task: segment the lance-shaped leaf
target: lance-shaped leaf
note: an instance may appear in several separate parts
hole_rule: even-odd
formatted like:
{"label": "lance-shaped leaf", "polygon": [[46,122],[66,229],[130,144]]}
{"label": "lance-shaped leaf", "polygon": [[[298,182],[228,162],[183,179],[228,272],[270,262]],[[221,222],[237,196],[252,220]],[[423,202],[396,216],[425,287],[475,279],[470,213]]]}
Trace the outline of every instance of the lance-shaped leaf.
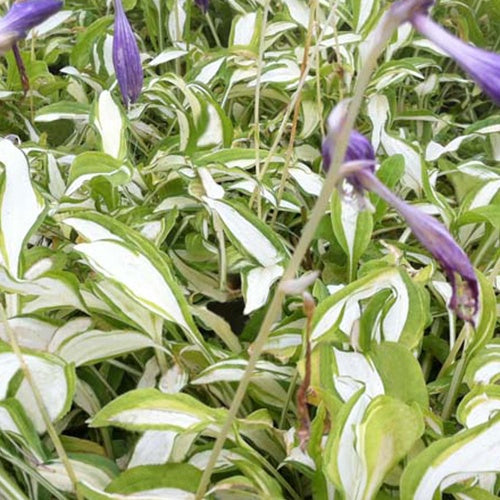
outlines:
{"label": "lance-shaped leaf", "polygon": [[464,377],[464,379],[471,389],[475,384],[493,384],[500,380],[500,339],[497,338],[482,347],[471,359],[468,363]]}
{"label": "lance-shaped leaf", "polygon": [[217,213],[223,223],[225,231],[229,239],[242,254],[247,256],[265,268],[278,264],[284,260],[286,256],[286,252],[284,246],[274,232],[255,215],[243,207],[227,201],[204,198],[204,201],[210,209]]}
{"label": "lance-shaped leaf", "polygon": [[38,460],[42,461],[46,459],[46,452],[43,447],[40,439],[37,433],[33,423],[29,418],[20,402],[16,399],[12,398],[8,398],[0,402],[0,430],[3,432],[10,432],[14,434]]}
{"label": "lance-shaped leaf", "polygon": [[188,434],[184,434],[173,431],[159,431],[155,430],[144,432],[136,443],[132,456],[128,464],[128,468],[132,468],[143,465],[163,464],[169,462],[177,438],[190,437]]}
{"label": "lance-shaped leaf", "polygon": [[400,487],[401,500],[412,500],[416,498],[431,499],[437,492],[441,492],[453,484],[474,478],[483,473],[500,473],[500,456],[498,452],[500,445],[500,414],[498,414],[487,422],[456,434],[454,436],[437,441],[432,444],[408,463],[401,478]]}
{"label": "lance-shaped leaf", "polygon": [[125,184],[132,178],[132,170],[129,166],[105,153],[89,152],[84,152],[76,157],[71,166],[68,179],[68,186],[65,193],[67,196],[71,196],[84,185],[91,183],[93,179],[100,178],[106,179],[112,186],[117,186]]}
{"label": "lance-shaped leaf", "polygon": [[245,302],[245,307],[243,314],[248,315],[255,310],[265,305],[267,301],[271,287],[282,275],[284,270],[282,266],[277,265],[266,267],[256,267],[242,273],[242,291]]}
{"label": "lance-shaped leaf", "polygon": [[[54,421],[60,418],[69,410],[75,389],[75,378],[74,367],[65,363],[56,356],[36,351],[24,350],[24,359],[40,392],[50,418]],[[26,413],[34,424],[38,432],[45,432],[45,425],[39,412],[31,389],[25,378],[17,379],[16,388],[10,387],[11,380],[20,372],[20,365],[18,357],[14,354],[8,345],[2,342],[0,346],[0,399],[4,399],[9,395],[15,396],[21,403]]]}
{"label": "lance-shaped leaf", "polygon": [[135,300],[125,293],[120,285],[108,280],[104,279],[94,284],[93,289],[95,294],[101,298],[109,307],[109,311],[104,312],[104,314],[111,314],[122,322],[130,324],[131,326],[144,332],[154,339],[160,338],[163,326],[163,319],[141,305]]}
{"label": "lance-shaped leaf", "polygon": [[[230,382],[239,381],[242,377],[247,366],[248,361],[240,358],[234,358],[216,362],[204,370],[190,382],[195,385],[204,384],[209,384],[223,381]],[[287,381],[292,375],[293,370],[288,367],[284,367],[265,361],[258,361],[253,375],[256,378],[260,376],[269,375],[278,380]]]}
{"label": "lance-shaped leaf", "polygon": [[332,196],[331,205],[331,220],[334,233],[340,245],[348,257],[349,277],[351,281],[355,278],[357,266],[359,265],[359,259],[366,249],[370,241],[373,227],[373,219],[371,213],[366,210],[360,211],[357,205],[352,201],[342,199],[339,193],[335,192]]}
{"label": "lance-shaped leaf", "polygon": [[[101,456],[88,453],[74,454],[69,456],[71,465],[79,482],[84,482],[89,484],[96,488],[104,490],[112,480],[119,472],[118,468],[113,461]],[[72,481],[69,477],[65,465],[58,459],[38,465],[38,472],[61,491],[70,492],[74,492]]]}
{"label": "lance-shaped leaf", "polygon": [[190,332],[190,328],[186,320],[186,312],[182,309],[179,298],[180,293],[168,276],[160,272],[146,255],[140,253],[126,243],[112,240],[100,240],[90,243],[84,243],[74,246],[75,250],[84,256],[86,260],[93,269],[122,286],[125,291],[142,305],[167,320],[175,323],[182,327],[185,331]]}
{"label": "lance-shaped leaf", "polygon": [[373,297],[382,292],[389,293],[381,304],[376,304],[373,325],[369,332],[373,340],[379,342],[383,340],[403,343],[412,349],[419,345],[426,320],[425,308],[421,292],[404,271],[394,267],[375,271],[342,288],[326,299],[320,302],[313,318],[311,337],[312,341],[316,342],[326,335],[339,335],[344,340],[350,336],[355,322],[363,316],[364,307],[361,302]]}
{"label": "lance-shaped leaf", "polygon": [[21,280],[15,279],[6,271],[4,267],[0,266],[0,287],[5,291],[9,293],[18,294],[32,297],[23,298],[21,302],[22,313],[27,314],[43,310],[54,308],[64,308],[69,307],[78,309],[85,311],[86,309],[81,297],[78,287],[78,282],[75,276],[69,273],[58,271],[48,272],[33,280]]}
{"label": "lance-shaped leaf", "polygon": [[68,339],[59,346],[56,353],[63,359],[69,363],[73,363],[77,366],[92,364],[131,352],[142,349],[155,346],[155,343],[148,337],[140,333],[126,330],[105,331],[95,330],[90,330],[77,334]]}
{"label": "lance-shaped leaf", "polygon": [[495,293],[489,280],[480,271],[475,271],[478,279],[479,291],[479,303],[478,312],[476,316],[476,327],[467,345],[468,356],[472,355],[484,346],[493,337],[497,320],[495,311],[496,303]]}
{"label": "lance-shaped leaf", "polygon": [[218,410],[208,407],[189,395],[180,393],[174,394],[165,394],[155,389],[138,389],[127,393],[113,400],[96,414],[89,424],[93,427],[114,426],[133,431],[156,430],[172,430],[182,432],[200,432],[214,425],[219,426],[224,420],[227,412],[223,410]]}
{"label": "lance-shaped leaf", "polygon": [[0,161],[3,165],[4,171],[1,182],[0,193],[0,261],[8,270],[14,278],[20,278],[20,261],[21,253],[31,233],[41,218],[45,205],[43,199],[34,188],[31,182],[28,160],[22,151],[7,139],[0,139]]}
{"label": "lance-shaped leaf", "polygon": [[76,245],[74,249],[81,253],[92,268],[110,280],[140,305],[157,315],[182,327],[189,339],[196,344],[208,355],[207,349],[190,313],[186,300],[173,276],[166,257],[146,238],[126,225],[105,215],[94,213],[83,213],[64,219],[64,224],[74,228],[84,238],[91,242]]}
{"label": "lance-shaped leaf", "polygon": [[101,142],[101,148],[103,152],[118,160],[124,160],[127,153],[127,147],[125,133],[126,127],[125,118],[120,108],[113,99],[110,92],[105,90],[100,95],[95,105],[92,119],[92,123],[99,133]]}
{"label": "lance-shaped leaf", "polygon": [[19,487],[15,479],[12,477],[2,468],[0,471],[0,495],[11,500],[28,500],[28,497],[24,493]]}
{"label": "lance-shaped leaf", "polygon": [[9,342],[9,336],[6,330],[7,325],[15,334],[20,345],[24,347],[46,351],[53,335],[58,328],[59,324],[57,322],[31,316],[20,316],[9,318],[5,324],[0,322],[0,337],[4,342]]}
{"label": "lance-shaped leaf", "polygon": [[409,451],[424,430],[424,424],[420,410],[415,406],[410,406],[392,397],[381,395],[372,400],[361,390],[351,398],[336,417],[334,427],[328,438],[325,451],[324,470],[337,487],[351,500],[361,500],[374,497],[389,472]]}
{"label": "lance-shaped leaf", "polygon": [[464,398],[457,409],[457,420],[467,428],[471,428],[489,421],[494,415],[500,411],[500,386],[496,385],[484,385],[479,386],[475,386]]}
{"label": "lance-shaped leaf", "polygon": [[89,105],[81,103],[69,101],[63,101],[50,104],[37,110],[34,121],[43,123],[61,120],[71,120],[77,122],[88,122],[89,118],[90,109]]}
{"label": "lance-shaped leaf", "polygon": [[169,464],[140,466],[129,469],[123,472],[107,487],[106,491],[110,493],[117,493],[142,497],[141,493],[159,498],[176,498],[180,499],[184,498],[189,499],[195,493],[201,478],[201,471],[192,465],[179,463],[167,463]]}

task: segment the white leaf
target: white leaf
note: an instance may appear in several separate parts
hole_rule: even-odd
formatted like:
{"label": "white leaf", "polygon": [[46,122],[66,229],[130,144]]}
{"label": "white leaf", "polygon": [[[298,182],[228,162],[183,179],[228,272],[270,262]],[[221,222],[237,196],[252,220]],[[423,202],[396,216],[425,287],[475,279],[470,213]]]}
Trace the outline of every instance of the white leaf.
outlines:
{"label": "white leaf", "polygon": [[142,334],[136,332],[124,330],[119,330],[106,332],[98,330],[90,330],[75,335],[61,345],[57,350],[57,354],[68,363],[73,363],[77,366],[94,363],[104,359],[108,359],[134,351],[150,347],[154,347],[154,342],[148,337]]}
{"label": "white leaf", "polygon": [[44,202],[40,195],[36,192],[31,183],[29,167],[27,159],[23,152],[7,139],[0,139],[0,162],[4,164],[5,176],[0,197],[0,225],[1,235],[0,258],[14,278],[19,278],[19,262],[21,253],[30,232],[44,210]]}
{"label": "white leaf", "polygon": [[169,458],[174,446],[175,440],[179,433],[175,431],[145,431],[137,443],[127,468],[131,468],[143,465],[163,464],[168,462]]}
{"label": "white leaf", "polygon": [[257,225],[251,222],[232,206],[225,202],[221,201],[204,198],[205,203],[213,210],[217,212],[227,229],[236,240],[240,243],[241,247],[251,255],[264,267],[271,267],[277,264],[283,260],[283,256],[270,239],[270,234],[264,234],[264,230],[261,224]]}
{"label": "white leaf", "polygon": [[[21,317],[10,318],[7,322],[9,327],[15,335],[20,345],[27,348],[42,350],[47,350],[51,337],[57,329],[57,324],[34,317],[25,316],[27,317],[19,316]],[[10,342],[9,336],[5,329],[5,325],[0,322],[0,338],[6,342]]]}
{"label": "white leaf", "polygon": [[437,491],[441,492],[453,484],[474,478],[483,473],[500,472],[500,456],[498,452],[500,445],[500,414],[487,423],[438,441],[429,446],[426,450],[415,457],[406,467],[401,480],[401,498],[432,499]]}
{"label": "white leaf", "polygon": [[84,243],[75,246],[75,250],[82,254],[93,268],[107,277],[121,284],[127,292],[131,296],[145,307],[169,321],[173,321],[186,329],[190,330],[183,313],[175,296],[165,279],[147,257],[129,248],[119,241],[101,240],[90,243]]}
{"label": "white leaf", "polygon": [[[65,365],[54,357],[46,355],[38,355],[24,354],[24,359],[33,376],[34,381],[40,392],[50,418],[53,421],[59,418],[65,410],[72,395],[72,390]],[[16,391],[15,397],[19,400],[38,432],[45,432],[45,425],[39,412],[32,391],[24,378]],[[4,348],[0,353],[0,399],[6,399],[10,381],[20,368],[20,364],[16,355]]]}
{"label": "white leaf", "polygon": [[248,272],[243,274],[243,293],[245,300],[245,308],[243,314],[247,315],[263,306],[266,302],[270,292],[271,287],[275,281],[279,279],[282,275],[284,270],[282,266],[274,265],[275,266],[253,268]]}
{"label": "white leaf", "polygon": [[97,129],[101,137],[102,151],[114,158],[121,160],[125,158],[126,154],[125,129],[124,118],[120,109],[113,99],[110,92],[105,89],[99,96],[95,110],[94,125]]}
{"label": "white leaf", "polygon": [[231,45],[240,46],[247,46],[251,44],[254,34],[256,28],[257,16],[256,12],[252,12],[238,17],[235,21],[232,32],[233,33],[233,37]]}

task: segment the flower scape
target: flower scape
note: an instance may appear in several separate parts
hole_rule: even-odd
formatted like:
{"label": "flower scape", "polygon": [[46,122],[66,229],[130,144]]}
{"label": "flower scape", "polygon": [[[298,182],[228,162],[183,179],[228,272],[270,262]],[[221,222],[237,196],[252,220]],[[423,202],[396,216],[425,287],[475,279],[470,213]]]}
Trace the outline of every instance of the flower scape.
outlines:
{"label": "flower scape", "polygon": [[375,500],[487,499],[500,497],[500,346],[499,327],[500,251],[500,3],[496,0],[449,1],[415,0],[115,0],[103,2],[74,0],[22,0],[0,3],[0,498],[25,500],[202,499],[316,499]]}

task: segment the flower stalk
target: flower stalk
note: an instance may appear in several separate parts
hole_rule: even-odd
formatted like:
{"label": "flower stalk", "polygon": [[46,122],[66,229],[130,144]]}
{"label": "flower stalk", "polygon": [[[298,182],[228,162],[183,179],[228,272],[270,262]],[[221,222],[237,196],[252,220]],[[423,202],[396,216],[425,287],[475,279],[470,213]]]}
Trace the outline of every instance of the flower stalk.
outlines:
{"label": "flower stalk", "polygon": [[[348,146],[349,137],[363,100],[364,94],[377,63],[378,58],[399,25],[399,21],[386,12],[379,21],[367,59],[358,76],[353,98],[349,106],[344,125],[338,138],[337,147],[322,189],[293,254],[281,280],[280,284],[294,278],[307,251],[328,205],[332,192],[340,178],[339,170]],[[224,424],[215,442],[210,456],[202,475],[195,499],[200,500],[205,496],[210,480],[212,472],[236,417],[258,360],[269,336],[271,329],[279,314],[284,293],[278,284],[251,350],[247,366],[239,384]]]}

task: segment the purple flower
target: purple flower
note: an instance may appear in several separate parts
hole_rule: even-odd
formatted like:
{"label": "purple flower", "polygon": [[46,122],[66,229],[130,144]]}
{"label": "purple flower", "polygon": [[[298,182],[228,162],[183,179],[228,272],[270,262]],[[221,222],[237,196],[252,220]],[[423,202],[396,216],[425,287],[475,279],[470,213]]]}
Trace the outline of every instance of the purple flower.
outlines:
{"label": "purple flower", "polygon": [[113,62],[116,75],[124,103],[128,107],[130,103],[134,103],[138,98],[142,90],[143,74],[139,50],[134,34],[125,13],[121,0],[115,0],[115,16],[113,46]]}
{"label": "purple flower", "polygon": [[392,3],[390,9],[390,15],[394,18],[398,20],[401,24],[411,20],[413,15],[418,12],[427,13],[430,7],[434,4],[434,0],[399,0]]}
{"label": "purple flower", "polygon": [[[327,172],[329,169],[335,153],[336,138],[340,132],[344,124],[346,114],[349,100],[343,100],[331,112],[328,119],[328,134],[322,144],[322,149],[323,169]],[[372,145],[368,139],[362,134],[355,130],[352,130],[344,158],[342,163],[357,162],[363,162],[363,165],[373,171],[375,168],[375,153]],[[362,190],[354,176],[348,175],[346,177],[350,184],[358,191]]]}
{"label": "purple flower", "polygon": [[437,24],[425,13],[417,12],[411,17],[411,22],[415,29],[425,36],[445,52],[455,59],[458,65],[474,79],[487,95],[488,94],[494,102],[500,105],[500,54],[498,54],[481,49],[464,42]]}
{"label": "purple flower", "polygon": [[[365,168],[358,171],[351,176],[356,178],[356,183],[366,189],[375,193],[395,208],[404,218],[421,244],[440,262],[452,287],[452,295],[449,306],[461,319],[473,323],[478,309],[478,281],[471,263],[468,257],[461,247],[457,244],[444,225],[433,217],[406,203],[389,190],[370,170]],[[457,280],[457,276],[461,278],[461,284]]]}
{"label": "purple flower", "polygon": [[47,19],[61,9],[63,2],[59,0],[26,0],[14,3],[10,9],[4,17],[0,19],[0,54],[10,49],[17,40],[24,38],[29,30]]}
{"label": "purple flower", "polygon": [[493,53],[473,46],[464,42],[433,21],[428,14],[428,10],[433,4],[434,0],[399,0],[391,5],[390,14],[401,23],[409,21],[417,31],[426,37],[456,61],[458,65],[474,79],[486,94],[490,96],[495,103],[500,104],[500,54]]}
{"label": "purple flower", "polygon": [[203,13],[207,13],[209,5],[209,0],[195,0],[196,5],[201,9]]}
{"label": "purple flower", "polygon": [[[372,145],[366,137],[354,129],[350,136],[348,145],[343,162],[343,163],[361,161],[372,161],[375,165],[375,153]],[[323,142],[322,147],[323,167],[325,171],[328,171],[335,152],[334,142],[327,137]]]}
{"label": "purple flower", "polygon": [[[373,148],[368,139],[358,132],[354,130],[351,134],[342,169],[348,181],[358,194],[368,190],[378,195],[397,210],[406,221],[417,238],[440,263],[443,268],[452,287],[453,292],[449,306],[461,318],[472,323],[478,308],[478,282],[472,266],[466,254],[458,245],[443,224],[431,216],[406,203],[389,190],[374,174],[375,156]],[[344,122],[347,110],[346,102],[336,106],[330,115],[328,121],[328,133],[323,143],[322,148],[324,166],[327,171],[335,150],[335,144]],[[460,282],[456,279],[460,276]]]}

